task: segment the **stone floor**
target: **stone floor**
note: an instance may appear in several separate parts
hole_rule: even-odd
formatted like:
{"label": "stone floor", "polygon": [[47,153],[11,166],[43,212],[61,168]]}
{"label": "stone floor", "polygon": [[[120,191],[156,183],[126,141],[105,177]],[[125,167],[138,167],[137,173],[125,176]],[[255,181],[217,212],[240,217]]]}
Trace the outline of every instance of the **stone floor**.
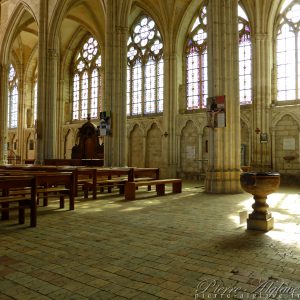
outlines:
{"label": "stone floor", "polygon": [[240,224],[239,212],[246,210],[250,213],[252,201],[249,194],[227,195],[213,195],[204,193],[199,183],[185,182],[182,194],[172,194],[156,198],[154,192],[138,191],[138,200],[126,202],[117,194],[101,194],[97,200],[77,198],[75,211],[61,210],[57,209],[59,203],[53,202],[46,208],[39,208],[37,228],[31,228],[26,225],[16,225],[16,218],[0,222],[0,299],[28,299],[32,300],[59,299],[197,299],[300,299],[300,230],[299,226],[300,198],[297,188],[283,188],[268,198],[275,220],[275,229],[267,233],[247,231],[244,223]]}

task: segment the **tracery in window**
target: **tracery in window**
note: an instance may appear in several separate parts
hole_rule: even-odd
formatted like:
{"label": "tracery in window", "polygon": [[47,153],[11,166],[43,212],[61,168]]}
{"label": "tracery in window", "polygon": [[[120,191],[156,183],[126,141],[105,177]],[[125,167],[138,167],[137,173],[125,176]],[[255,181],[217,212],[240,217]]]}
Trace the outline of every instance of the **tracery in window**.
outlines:
{"label": "tracery in window", "polygon": [[190,32],[189,33],[187,45],[186,50],[186,94],[187,104],[186,106],[188,110],[198,109],[205,108],[208,94],[208,85],[207,62],[207,6],[206,1],[200,8],[196,19],[194,22]]}
{"label": "tracery in window", "polygon": [[285,5],[285,8],[280,16],[279,25],[277,32],[277,46],[276,50],[277,66],[277,101],[294,100],[299,99],[300,95],[300,46],[299,41],[300,9],[300,5],[299,1],[289,1],[290,5]]}
{"label": "tracery in window", "polygon": [[18,92],[18,80],[16,72],[13,66],[14,65],[10,65],[8,77],[8,82],[9,86],[8,91],[8,128],[17,128],[18,124],[18,97],[19,99]]}
{"label": "tracery in window", "polygon": [[75,68],[73,75],[73,114],[72,116],[73,120],[82,120],[87,119],[89,113],[91,118],[98,118],[99,113],[101,110],[102,103],[101,92],[102,87],[101,82],[102,61],[100,47],[97,41],[93,37],[89,37],[80,50],[74,63]]}
{"label": "tracery in window", "polygon": [[252,79],[251,74],[252,72],[251,63],[252,59],[251,52],[252,45],[251,47],[250,27],[248,19],[246,15],[241,6],[238,6],[238,13],[239,47],[239,82],[240,100],[240,104],[252,104]]}
{"label": "tracery in window", "polygon": [[127,59],[127,115],[144,115],[163,112],[164,75],[163,45],[160,33],[154,21],[149,16],[143,15],[136,20],[131,29],[127,45],[128,46]]}

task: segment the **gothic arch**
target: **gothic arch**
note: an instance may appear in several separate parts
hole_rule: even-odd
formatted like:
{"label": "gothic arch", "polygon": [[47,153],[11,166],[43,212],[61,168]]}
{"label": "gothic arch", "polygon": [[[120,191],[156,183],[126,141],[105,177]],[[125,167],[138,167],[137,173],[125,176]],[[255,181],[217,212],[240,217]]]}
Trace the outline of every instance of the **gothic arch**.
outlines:
{"label": "gothic arch", "polygon": [[[54,9],[53,13],[53,17],[50,23],[49,38],[49,48],[56,49],[58,41],[59,36],[59,32],[61,28],[63,20],[64,20],[68,13],[74,6],[74,0],[64,0],[56,2],[58,3]],[[77,2],[76,1],[76,5],[83,5],[86,9],[92,16],[92,21],[95,25],[95,31],[87,23],[83,23],[81,19],[73,19],[80,24],[87,26],[88,31],[92,33],[98,40],[104,40],[105,34],[104,30],[105,26],[106,13],[105,6],[103,1],[94,1],[95,4],[99,3],[99,8],[98,12],[100,12],[100,16],[97,16],[95,11],[87,4],[90,2],[82,0]],[[99,21],[101,19],[102,23]]]}
{"label": "gothic arch", "polygon": [[285,113],[287,112],[282,112],[280,113],[274,118],[272,123],[272,127],[276,129],[277,124],[281,121],[284,117],[289,116],[297,123],[299,129],[300,127],[300,118],[295,113],[291,112]]}
{"label": "gothic arch", "polygon": [[147,3],[142,2],[138,1],[134,1],[131,7],[131,11],[129,17],[129,25],[128,23],[129,28],[130,28],[140,14],[144,13],[150,16],[156,24],[161,35],[161,36],[163,43],[165,43],[166,31],[168,28],[166,20],[166,15],[161,13],[163,11],[159,9],[159,5],[156,5],[150,1],[147,1]]}
{"label": "gothic arch", "polygon": [[267,20],[267,29],[269,33],[274,34],[274,30],[276,30],[277,26],[274,26],[277,21],[275,20],[277,19],[281,8],[285,0],[273,0],[270,5],[269,14]]}
{"label": "gothic arch", "polygon": [[155,120],[152,122],[147,124],[145,130],[146,135],[148,136],[150,130],[153,129],[154,125],[155,127],[155,124],[160,131],[162,135],[164,131],[160,123],[156,120]]}
{"label": "gothic arch", "polygon": [[37,24],[38,24],[37,18],[31,8],[24,2],[20,2],[18,6],[15,9],[7,23],[7,24],[1,47],[1,53],[0,55],[2,64],[5,65],[9,63],[9,57],[12,45],[13,42],[18,32],[17,30],[20,23],[25,14],[25,13],[29,13]]}

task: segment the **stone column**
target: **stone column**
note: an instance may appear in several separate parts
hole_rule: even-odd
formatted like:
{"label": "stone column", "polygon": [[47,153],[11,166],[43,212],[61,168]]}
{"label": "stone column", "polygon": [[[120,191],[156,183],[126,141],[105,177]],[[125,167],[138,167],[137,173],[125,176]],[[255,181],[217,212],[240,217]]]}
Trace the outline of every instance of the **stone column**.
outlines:
{"label": "stone column", "polygon": [[196,158],[198,161],[198,163],[200,174],[204,172],[203,155],[202,142],[203,144],[203,133],[201,133],[199,134],[198,147],[198,158]]}
{"label": "stone column", "polygon": [[45,106],[44,117],[45,123],[43,128],[44,142],[45,147],[44,150],[44,158],[48,158],[50,159],[57,158],[57,152],[59,144],[56,137],[60,135],[57,134],[58,129],[57,126],[57,89],[58,87],[57,82],[58,54],[56,49],[47,49],[47,82],[46,91],[47,93],[45,98],[46,100]]}
{"label": "stone column", "polygon": [[162,143],[163,147],[167,150],[163,152],[166,154],[165,160],[166,164],[163,166],[167,169],[165,173],[167,177],[172,178],[176,177],[177,162],[176,143],[176,117],[178,110],[178,105],[176,99],[178,99],[177,77],[177,64],[178,58],[175,52],[168,53],[169,51],[165,49],[164,56],[164,88],[165,86],[164,95],[164,102],[163,123],[165,131],[163,134],[165,133]]}
{"label": "stone column", "polygon": [[[275,171],[276,165],[276,156],[275,158],[276,152],[275,153],[276,145],[276,138],[275,134],[276,132],[274,127],[272,127],[271,130],[271,145],[272,153],[271,151],[272,159],[272,171]],[[300,139],[300,136],[299,137]]]}
{"label": "stone column", "polygon": [[1,90],[0,97],[0,150],[0,164],[6,164],[7,162],[7,136],[8,132],[7,123],[8,105],[7,107],[8,91],[8,70],[7,66],[1,64],[0,69],[0,92]]}
{"label": "stone column", "polygon": [[44,161],[44,140],[45,138],[43,130],[46,124],[44,119],[45,115],[46,95],[47,95],[46,91],[47,83],[46,81],[47,77],[47,49],[48,27],[48,0],[40,1],[40,9],[39,28],[38,51],[38,67],[37,90],[37,118],[35,126],[36,128],[36,157],[35,164],[42,164]]}
{"label": "stone column", "polygon": [[226,128],[210,128],[209,139],[209,154],[208,169],[205,182],[205,191],[211,193],[236,193],[241,192],[240,181],[240,111],[238,71],[238,21],[237,16],[238,0],[210,0],[208,3],[208,68],[209,96],[225,95],[226,99]]}
{"label": "stone column", "polygon": [[[258,32],[254,34],[252,41],[253,47],[253,80],[254,78],[253,87],[253,129],[252,133],[253,139],[253,153],[251,165],[259,170],[267,170],[271,168],[271,138],[269,129],[270,127],[270,121],[271,87],[271,70],[272,66],[271,45],[271,37],[264,33]],[[267,134],[268,139],[267,143],[260,143],[260,134]],[[259,129],[259,135],[254,131]]]}
{"label": "stone column", "polygon": [[127,165],[126,122],[127,122],[126,109],[126,92],[127,48],[128,28],[122,24],[121,18],[127,20],[124,16],[120,16],[119,12],[122,8],[122,5],[119,0],[112,0],[107,2],[106,34],[105,51],[105,87],[104,110],[111,111],[112,119],[112,134],[104,138],[104,164],[107,166],[123,166]]}
{"label": "stone column", "polygon": [[39,37],[38,76],[37,107],[37,118],[36,129],[37,145],[36,164],[40,164],[43,163],[45,158],[57,158],[56,152],[58,147],[57,140],[57,121],[56,117],[57,91],[57,51],[54,47],[49,49],[48,40],[49,36],[48,29],[48,0],[40,1]]}
{"label": "stone column", "polygon": [[146,164],[147,146],[147,136],[144,132],[142,139],[143,142],[142,149],[143,156],[142,156],[144,160],[143,161],[142,167],[143,165],[145,168]]}

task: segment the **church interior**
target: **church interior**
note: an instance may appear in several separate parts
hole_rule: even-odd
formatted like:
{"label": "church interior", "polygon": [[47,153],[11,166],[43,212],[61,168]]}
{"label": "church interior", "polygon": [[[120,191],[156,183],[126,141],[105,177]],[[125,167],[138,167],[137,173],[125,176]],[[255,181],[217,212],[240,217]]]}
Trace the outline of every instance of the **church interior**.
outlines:
{"label": "church interior", "polygon": [[300,299],[300,231],[299,227],[300,197],[299,186],[300,164],[300,0],[0,0],[0,168],[0,299],[150,299]]}

